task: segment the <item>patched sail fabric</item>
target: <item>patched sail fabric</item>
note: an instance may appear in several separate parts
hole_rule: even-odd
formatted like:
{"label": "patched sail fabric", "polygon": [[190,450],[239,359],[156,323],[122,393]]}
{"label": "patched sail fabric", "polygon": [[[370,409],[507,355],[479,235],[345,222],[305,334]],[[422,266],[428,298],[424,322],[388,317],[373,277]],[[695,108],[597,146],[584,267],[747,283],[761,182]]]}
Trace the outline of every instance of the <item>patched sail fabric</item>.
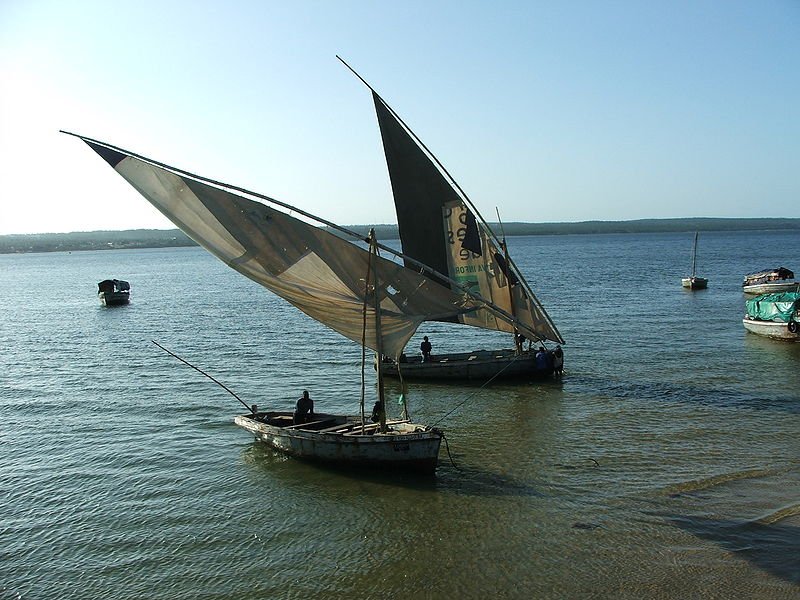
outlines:
{"label": "patched sail fabric", "polygon": [[[563,341],[553,327],[547,314],[508,264],[503,251],[478,223],[463,201],[444,206],[443,217],[447,240],[454,239],[453,243],[447,245],[448,268],[452,278],[474,294],[487,300],[512,315],[538,334],[536,338],[543,338],[558,342]],[[457,318],[464,324],[507,332],[514,332],[514,327],[506,321],[497,318],[492,311],[481,310],[468,314],[461,315]]]}
{"label": "patched sail fabric", "polygon": [[[355,342],[362,343],[366,299],[366,346],[397,358],[420,324],[426,320],[451,318],[481,308],[483,302],[462,292],[452,290],[398,263],[376,256],[371,258],[368,251],[328,232],[263,204],[131,155],[113,147],[82,138],[139,192],[190,237],[231,267],[283,298],[308,315]],[[375,281],[366,282],[370,259],[376,262],[381,318],[381,345],[376,339],[374,305]]]}
{"label": "patched sail fabric", "polygon": [[[432,267],[518,319],[525,326],[516,328],[532,339],[546,339],[563,344],[563,339],[542,306],[501,249],[483,222],[478,222],[462,195],[434,161],[429,153],[381,98],[372,91],[393,192],[403,253],[408,256]],[[463,324],[509,332],[515,331],[506,319],[498,319],[494,311],[482,309],[454,318]]]}

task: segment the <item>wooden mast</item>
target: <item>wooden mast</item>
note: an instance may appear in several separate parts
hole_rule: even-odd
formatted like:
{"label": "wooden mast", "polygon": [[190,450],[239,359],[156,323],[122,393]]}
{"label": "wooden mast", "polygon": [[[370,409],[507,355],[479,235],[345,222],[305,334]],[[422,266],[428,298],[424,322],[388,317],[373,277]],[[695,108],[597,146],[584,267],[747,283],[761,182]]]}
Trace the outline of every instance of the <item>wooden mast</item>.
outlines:
{"label": "wooden mast", "polygon": [[[372,264],[373,287],[374,293],[375,325],[376,352],[378,399],[380,406],[379,414],[380,422],[380,432],[386,431],[386,411],[384,385],[383,374],[381,366],[382,354],[382,338],[380,304],[380,287],[377,270],[377,260],[371,260]],[[374,228],[370,230],[369,238],[370,240],[370,256],[377,255],[377,243]]]}
{"label": "wooden mast", "polygon": [[[500,218],[498,206],[496,208],[496,212],[502,236],[501,247],[503,251],[506,265],[506,279],[509,295],[510,309],[512,318],[516,320],[515,306],[511,281],[511,264],[507,248],[503,224]],[[515,353],[520,354],[522,350],[522,345],[517,342],[519,332],[515,325],[513,331]]]}
{"label": "wooden mast", "polygon": [[370,246],[370,251],[368,255],[368,260],[367,271],[365,275],[364,296],[364,301],[362,307],[362,335],[361,344],[362,348],[361,359],[361,391],[360,400],[361,428],[362,436],[365,432],[365,379],[366,347],[367,316],[369,300],[369,291],[372,269],[372,246]]}

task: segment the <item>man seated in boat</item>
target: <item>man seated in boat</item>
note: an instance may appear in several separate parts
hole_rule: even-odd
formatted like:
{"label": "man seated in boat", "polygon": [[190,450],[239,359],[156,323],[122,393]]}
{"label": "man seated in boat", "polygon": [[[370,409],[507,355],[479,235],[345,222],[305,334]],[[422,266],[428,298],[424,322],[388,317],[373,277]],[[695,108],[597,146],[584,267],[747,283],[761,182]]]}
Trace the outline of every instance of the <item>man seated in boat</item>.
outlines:
{"label": "man seated in boat", "polygon": [[314,418],[314,405],[313,401],[310,397],[308,391],[304,389],[302,397],[299,398],[296,404],[296,408],[293,415],[293,424],[301,424],[309,422]]}
{"label": "man seated in boat", "polygon": [[430,356],[432,349],[432,345],[429,340],[428,336],[424,336],[423,341],[420,345],[420,349],[422,353],[422,362],[430,362]]}

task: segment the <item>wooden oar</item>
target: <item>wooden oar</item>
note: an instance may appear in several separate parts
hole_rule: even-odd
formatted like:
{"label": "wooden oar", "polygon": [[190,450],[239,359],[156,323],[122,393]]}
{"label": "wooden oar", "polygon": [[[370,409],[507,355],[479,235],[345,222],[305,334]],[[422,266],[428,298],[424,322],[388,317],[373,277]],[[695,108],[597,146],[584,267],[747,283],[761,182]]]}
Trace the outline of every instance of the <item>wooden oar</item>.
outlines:
{"label": "wooden oar", "polygon": [[226,386],[213,377],[206,373],[202,370],[159,344],[155,340],[151,340],[153,344],[172,356],[200,373],[208,378],[221,387],[237,399],[240,403],[244,405],[251,414],[255,415],[256,413],[236,394]]}

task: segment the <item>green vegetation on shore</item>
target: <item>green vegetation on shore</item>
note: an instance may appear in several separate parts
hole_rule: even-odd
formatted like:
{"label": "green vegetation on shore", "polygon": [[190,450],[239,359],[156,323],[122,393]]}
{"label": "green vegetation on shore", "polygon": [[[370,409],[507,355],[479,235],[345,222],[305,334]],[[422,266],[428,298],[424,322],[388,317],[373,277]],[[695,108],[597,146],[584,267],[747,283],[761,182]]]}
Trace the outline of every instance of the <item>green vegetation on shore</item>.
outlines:
{"label": "green vegetation on shore", "polygon": [[[619,233],[652,233],[698,231],[773,230],[800,230],[800,218],[680,218],[676,219],[651,219],[624,221],[591,221],[568,223],[503,223],[503,230],[507,236],[528,235],[604,234]],[[16,253],[173,247],[196,246],[194,242],[178,229],[164,230],[138,229],[140,230],[0,235],[0,254]],[[354,225],[347,228],[366,237],[371,227],[375,227],[378,240],[398,239],[397,225]],[[499,235],[500,227],[495,224],[490,224]]]}

